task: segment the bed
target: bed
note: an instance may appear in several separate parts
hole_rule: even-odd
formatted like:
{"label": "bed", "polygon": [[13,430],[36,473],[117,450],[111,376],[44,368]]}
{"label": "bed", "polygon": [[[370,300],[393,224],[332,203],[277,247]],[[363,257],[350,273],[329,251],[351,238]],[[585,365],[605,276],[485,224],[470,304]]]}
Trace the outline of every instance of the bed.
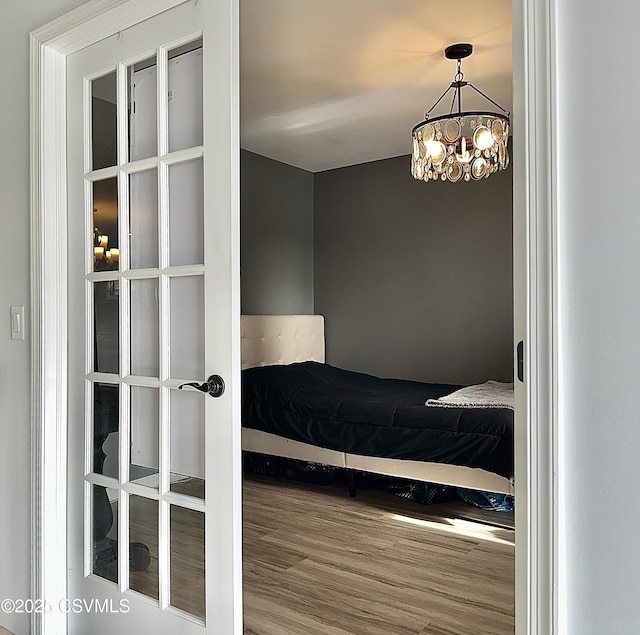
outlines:
{"label": "bed", "polygon": [[448,384],[429,384],[374,377],[337,368],[325,363],[324,320],[321,315],[244,315],[242,319],[242,366],[243,370],[242,447],[246,451],[301,460],[360,471],[496,493],[513,494],[513,411],[501,408],[443,408],[426,406],[424,401],[454,392],[460,386]]}

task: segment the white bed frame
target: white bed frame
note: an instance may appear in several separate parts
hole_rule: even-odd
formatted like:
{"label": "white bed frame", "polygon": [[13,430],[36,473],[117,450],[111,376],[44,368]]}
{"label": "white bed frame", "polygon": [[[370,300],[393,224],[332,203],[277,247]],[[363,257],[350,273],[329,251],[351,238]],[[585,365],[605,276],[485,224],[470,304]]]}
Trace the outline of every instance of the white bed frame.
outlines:
{"label": "white bed frame", "polygon": [[[343,468],[459,487],[514,495],[515,489],[509,479],[482,469],[435,463],[364,456],[327,449],[288,439],[272,434],[248,428],[242,428],[242,448],[247,451],[320,463]],[[243,315],[242,320],[242,368],[268,365],[285,364],[311,360],[325,363],[324,318],[320,315]]]}

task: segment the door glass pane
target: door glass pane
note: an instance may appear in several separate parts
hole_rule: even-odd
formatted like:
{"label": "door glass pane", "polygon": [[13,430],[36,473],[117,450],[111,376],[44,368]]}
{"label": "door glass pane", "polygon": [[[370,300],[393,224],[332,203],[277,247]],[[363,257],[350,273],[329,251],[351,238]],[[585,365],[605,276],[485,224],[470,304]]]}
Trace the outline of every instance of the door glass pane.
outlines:
{"label": "door glass pane", "polygon": [[169,52],[168,71],[168,102],[169,148],[170,152],[203,144],[203,87],[202,40],[193,43],[173,50]]}
{"label": "door glass pane", "polygon": [[93,183],[93,222],[94,228],[93,237],[94,271],[109,271],[118,270],[119,266],[118,208],[118,189],[117,178],[114,177]]}
{"label": "door glass pane", "polygon": [[204,498],[204,434],[205,400],[207,396],[202,393],[191,391],[183,391],[171,390],[170,421],[170,490],[176,492],[202,499]]}
{"label": "door glass pane", "polygon": [[130,281],[130,295],[131,329],[130,335],[131,351],[131,374],[152,377],[159,377],[159,320],[158,279],[135,279]]}
{"label": "door glass pane", "polygon": [[128,68],[129,89],[129,131],[130,161],[156,156],[157,150],[157,68],[155,56]]}
{"label": "door glass pane", "polygon": [[118,479],[119,475],[119,451],[118,444],[120,424],[119,407],[119,385],[96,383],[93,387],[93,414],[94,425],[93,434],[93,473],[102,474]]}
{"label": "door glass pane", "polygon": [[93,529],[92,572],[100,577],[118,583],[118,499],[119,493],[117,489],[106,488],[98,485],[93,485],[92,507]]}
{"label": "door glass pane", "polygon": [[92,161],[92,168],[95,170],[116,165],[117,161],[117,105],[116,73],[113,72],[91,82]]}
{"label": "door glass pane", "polygon": [[158,268],[158,182],[157,169],[131,174],[129,178],[130,220],[130,260],[132,269],[149,268]]}
{"label": "door glass pane", "polygon": [[97,282],[93,284],[94,294],[95,350],[94,370],[98,372],[119,374],[119,281],[106,281],[104,282]]}
{"label": "door glass pane", "polygon": [[170,264],[174,266],[200,264],[204,263],[204,200],[203,191],[204,183],[202,158],[169,166],[169,220]]}
{"label": "door glass pane", "polygon": [[170,516],[170,604],[204,620],[205,616],[205,583],[204,568],[205,558],[204,535],[205,517],[204,513],[171,505]]}
{"label": "door glass pane", "polygon": [[172,378],[199,380],[204,381],[204,285],[202,276],[187,276],[183,277],[172,278],[170,282],[170,353],[171,357],[170,370]]}
{"label": "door glass pane", "polygon": [[134,495],[129,495],[129,552],[130,588],[156,600],[159,596],[158,573],[158,502],[153,500]]}
{"label": "door glass pane", "polygon": [[159,439],[159,401],[158,389],[136,386],[132,386],[130,390],[131,436],[131,446],[129,476],[130,480],[157,490],[158,485]]}

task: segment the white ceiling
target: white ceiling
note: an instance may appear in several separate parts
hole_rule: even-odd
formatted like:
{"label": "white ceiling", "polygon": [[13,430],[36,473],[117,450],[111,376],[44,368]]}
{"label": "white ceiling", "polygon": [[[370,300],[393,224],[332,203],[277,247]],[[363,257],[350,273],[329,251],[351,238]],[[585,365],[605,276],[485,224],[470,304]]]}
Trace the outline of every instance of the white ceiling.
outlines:
{"label": "white ceiling", "polygon": [[[452,81],[457,63],[444,58],[444,47],[457,42],[471,42],[475,53],[463,62],[464,77],[506,109],[511,111],[511,0],[240,0],[240,26],[241,146],[245,149],[314,172],[411,153],[410,131]],[[467,97],[462,106],[487,109],[489,103],[481,99],[477,102]]]}

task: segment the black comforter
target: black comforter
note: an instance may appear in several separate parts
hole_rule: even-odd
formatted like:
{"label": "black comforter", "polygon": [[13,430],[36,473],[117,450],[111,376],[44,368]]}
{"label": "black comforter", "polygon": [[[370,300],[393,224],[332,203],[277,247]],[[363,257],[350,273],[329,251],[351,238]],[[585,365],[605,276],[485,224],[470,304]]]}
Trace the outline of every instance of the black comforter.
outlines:
{"label": "black comforter", "polygon": [[438,408],[424,406],[427,399],[440,397],[459,389],[459,385],[422,383],[395,379],[384,379],[340,369],[316,362],[304,362],[283,366],[266,366],[243,370],[243,395],[242,418],[243,426],[322,447],[360,455],[435,462],[481,468],[510,478],[513,474],[513,410],[497,408]]}

